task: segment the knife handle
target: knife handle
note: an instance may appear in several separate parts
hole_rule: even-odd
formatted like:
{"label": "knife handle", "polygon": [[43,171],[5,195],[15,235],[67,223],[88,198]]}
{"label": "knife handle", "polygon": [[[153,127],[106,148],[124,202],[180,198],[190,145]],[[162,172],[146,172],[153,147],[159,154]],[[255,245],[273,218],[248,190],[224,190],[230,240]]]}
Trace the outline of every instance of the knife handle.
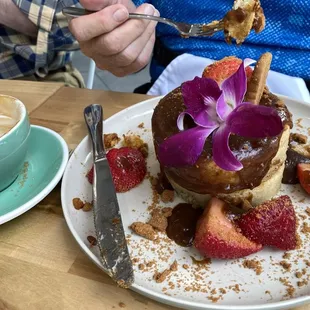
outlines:
{"label": "knife handle", "polygon": [[96,160],[100,158],[105,157],[105,152],[103,144],[103,137],[102,139],[103,133],[103,113],[101,105],[97,104],[93,104],[88,106],[84,109],[84,116],[86,124],[88,128],[89,134],[92,141],[93,147],[93,151],[94,160]]}

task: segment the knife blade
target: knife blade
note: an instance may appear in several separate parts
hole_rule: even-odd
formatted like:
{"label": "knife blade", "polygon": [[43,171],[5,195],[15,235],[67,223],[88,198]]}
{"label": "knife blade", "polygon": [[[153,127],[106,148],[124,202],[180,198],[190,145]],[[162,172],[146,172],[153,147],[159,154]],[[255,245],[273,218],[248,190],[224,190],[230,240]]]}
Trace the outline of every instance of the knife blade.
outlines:
{"label": "knife blade", "polygon": [[93,148],[94,170],[93,193],[93,209],[94,221],[97,238],[97,243],[99,247],[101,259],[107,272],[119,286],[126,288],[130,287],[134,280],[133,268],[128,249],[119,206],[110,168],[103,145],[103,115],[101,105],[94,104],[85,108],[84,112],[84,116],[92,143]]}

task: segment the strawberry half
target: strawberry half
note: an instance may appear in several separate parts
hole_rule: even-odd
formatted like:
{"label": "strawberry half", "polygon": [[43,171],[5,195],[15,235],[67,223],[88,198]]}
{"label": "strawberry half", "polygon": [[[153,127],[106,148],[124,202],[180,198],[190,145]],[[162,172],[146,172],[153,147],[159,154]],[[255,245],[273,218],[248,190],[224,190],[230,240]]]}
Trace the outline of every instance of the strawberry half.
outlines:
{"label": "strawberry half", "polygon": [[[133,148],[125,147],[120,148],[115,148],[110,150],[107,154],[107,158],[110,168],[116,192],[125,192],[133,188],[142,182],[146,174],[146,163],[144,158],[142,154],[139,150]],[[93,180],[93,166],[87,174],[88,181],[92,184]]]}
{"label": "strawberry half", "polygon": [[296,218],[295,211],[289,196],[285,195],[268,201],[244,214],[237,222],[243,234],[248,238],[253,241],[264,245],[273,246],[283,250],[291,250],[295,249],[297,245],[296,234]]}
{"label": "strawberry half", "polygon": [[[214,80],[219,84],[221,84],[224,80],[228,78],[236,72],[239,68],[242,62],[242,60],[233,56],[229,56],[231,57],[226,57],[206,67],[201,77],[210,78]],[[249,67],[245,67],[246,74],[248,79],[250,78],[253,70]]]}
{"label": "strawberry half", "polygon": [[212,198],[207,207],[206,207],[202,216],[197,223],[194,245],[201,254],[206,257],[211,258],[230,259],[244,257],[256,252],[262,249],[262,245],[253,242],[248,239],[239,232],[233,221],[230,220],[227,215],[227,205],[222,201],[216,198]]}
{"label": "strawberry half", "polygon": [[302,163],[297,165],[297,173],[299,181],[304,190],[309,194],[310,194],[310,164],[304,163]]}

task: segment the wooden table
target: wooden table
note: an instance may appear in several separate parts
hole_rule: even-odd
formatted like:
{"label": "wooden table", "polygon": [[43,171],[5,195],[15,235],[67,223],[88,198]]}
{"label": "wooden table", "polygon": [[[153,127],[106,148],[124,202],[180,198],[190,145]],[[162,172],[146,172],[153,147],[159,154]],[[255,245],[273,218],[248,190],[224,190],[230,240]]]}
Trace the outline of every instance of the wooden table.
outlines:
{"label": "wooden table", "polygon": [[[60,184],[53,192],[34,208],[23,215],[5,224],[0,226],[0,309],[16,310],[74,309],[99,309],[103,310],[112,309],[119,309],[125,305],[125,309],[136,310],[142,310],[177,309],[156,302],[129,290],[120,289],[114,285],[113,281],[91,262],[80,249],[68,229],[61,209],[60,192]],[[66,88],[62,84],[15,81],[6,81],[0,80],[0,93],[7,94],[17,97],[24,102],[28,110],[32,124],[40,125],[53,129],[64,137],[70,148],[74,148],[86,134],[86,130],[83,119],[83,108],[90,103],[98,103],[103,106],[105,118],[133,104],[150,97],[144,95],[130,94],[91,90],[86,90]],[[302,310],[310,309],[310,305],[293,309]]]}

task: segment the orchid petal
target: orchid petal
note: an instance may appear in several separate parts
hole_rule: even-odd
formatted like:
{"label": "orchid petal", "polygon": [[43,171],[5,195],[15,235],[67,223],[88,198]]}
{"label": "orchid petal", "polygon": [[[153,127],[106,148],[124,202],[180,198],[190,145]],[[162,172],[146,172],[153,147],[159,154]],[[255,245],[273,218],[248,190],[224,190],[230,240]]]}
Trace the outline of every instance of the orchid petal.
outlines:
{"label": "orchid petal", "polygon": [[216,111],[219,118],[223,121],[227,118],[230,113],[232,112],[233,108],[226,103],[223,92],[222,94],[219,98],[216,105]]}
{"label": "orchid petal", "polygon": [[244,65],[244,62],[242,62],[238,70],[231,76],[224,81],[221,86],[222,91],[223,91],[225,102],[233,108],[231,109],[233,109],[239,105],[243,100],[247,87],[247,82]]}
{"label": "orchid petal", "polygon": [[167,166],[174,167],[178,167],[188,165],[194,165],[198,159],[202,152],[204,147],[205,141],[210,134],[216,129],[216,127],[210,128],[194,127],[196,128],[189,129],[172,136],[168,138],[160,145],[158,155],[159,160],[162,165]]}
{"label": "orchid petal", "polygon": [[216,164],[222,169],[228,171],[235,171],[242,170],[243,166],[240,161],[238,161],[232,152],[229,147],[229,143],[230,129],[228,125],[221,125],[218,129],[213,135],[213,144],[212,148],[213,154],[213,159]]}
{"label": "orchid petal", "polygon": [[259,105],[255,105],[250,103],[244,103],[236,108],[228,117],[226,121],[227,126],[229,126],[231,132],[240,136],[254,138],[263,138],[268,137],[275,136],[279,135],[282,131],[283,127],[281,119],[276,110],[270,107],[263,106]]}
{"label": "orchid petal", "polygon": [[214,104],[220,95],[221,91],[217,83],[213,79],[196,77],[191,81],[189,81],[182,84],[181,89],[183,99],[185,105],[187,109],[191,109],[191,111],[199,111],[205,107],[205,102],[204,104],[205,97],[207,102],[212,102],[213,99]]}

